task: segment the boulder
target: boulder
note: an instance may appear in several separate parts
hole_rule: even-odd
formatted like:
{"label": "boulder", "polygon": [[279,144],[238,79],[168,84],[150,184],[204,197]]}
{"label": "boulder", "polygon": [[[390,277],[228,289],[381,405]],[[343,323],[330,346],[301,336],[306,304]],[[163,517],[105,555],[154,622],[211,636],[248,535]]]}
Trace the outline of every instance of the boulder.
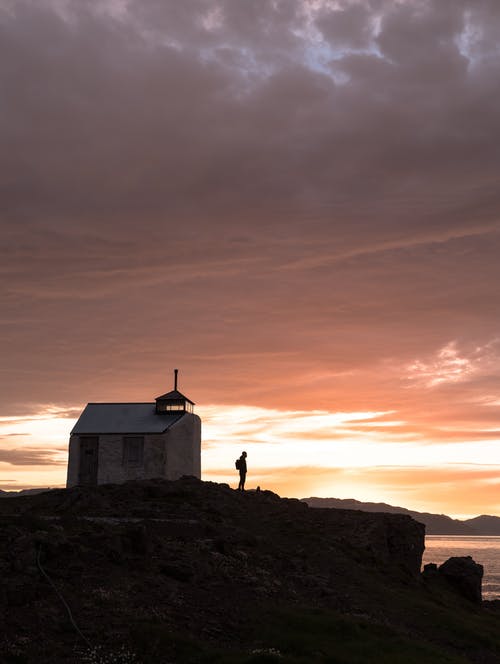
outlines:
{"label": "boulder", "polygon": [[422,573],[425,580],[426,579],[433,579],[437,577],[438,575],[438,568],[437,564],[433,563],[429,563],[425,565]]}
{"label": "boulder", "polygon": [[439,574],[447,580],[453,588],[466,598],[476,603],[481,603],[482,599],[482,588],[483,566],[475,562],[470,555],[465,557],[451,557],[446,562],[439,566],[438,570]]}

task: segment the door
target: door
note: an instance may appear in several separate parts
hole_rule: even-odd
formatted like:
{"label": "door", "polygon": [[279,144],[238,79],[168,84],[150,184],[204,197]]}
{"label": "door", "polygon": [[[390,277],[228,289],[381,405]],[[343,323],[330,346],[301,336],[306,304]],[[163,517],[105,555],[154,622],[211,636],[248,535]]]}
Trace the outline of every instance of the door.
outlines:
{"label": "door", "polygon": [[79,479],[79,485],[91,486],[92,485],[97,485],[98,459],[98,436],[88,436],[84,437],[80,437],[80,456]]}

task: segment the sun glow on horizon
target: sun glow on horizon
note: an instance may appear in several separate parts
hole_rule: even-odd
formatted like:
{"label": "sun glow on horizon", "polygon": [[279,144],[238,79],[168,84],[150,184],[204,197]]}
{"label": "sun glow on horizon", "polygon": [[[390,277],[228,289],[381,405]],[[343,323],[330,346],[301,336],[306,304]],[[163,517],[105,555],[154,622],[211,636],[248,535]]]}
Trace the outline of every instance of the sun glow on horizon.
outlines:
{"label": "sun glow on horizon", "polygon": [[[500,474],[500,446],[497,439],[454,442],[429,441],[423,446],[421,440],[406,439],[406,423],[392,410],[376,411],[331,412],[323,410],[282,410],[240,405],[213,404],[197,409],[203,423],[202,446],[202,479],[234,484],[235,479],[234,460],[244,448],[249,454],[249,486],[260,486],[290,497],[305,497],[309,496],[349,498],[370,502],[383,502],[416,510],[453,514],[500,514],[498,494],[498,478]],[[79,409],[48,406],[34,414],[0,418],[0,439],[3,443],[0,465],[0,488],[7,490],[44,486],[64,486],[66,477],[67,443]],[[477,458],[488,458],[489,464],[477,464]]]}

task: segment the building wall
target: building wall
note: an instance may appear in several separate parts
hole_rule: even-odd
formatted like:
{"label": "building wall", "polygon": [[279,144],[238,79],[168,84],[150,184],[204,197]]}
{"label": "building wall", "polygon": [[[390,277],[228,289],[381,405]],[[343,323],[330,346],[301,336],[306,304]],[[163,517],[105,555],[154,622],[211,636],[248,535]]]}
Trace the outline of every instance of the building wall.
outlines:
{"label": "building wall", "polygon": [[67,476],[67,482],[66,486],[69,487],[78,485],[79,477],[80,455],[80,437],[75,435],[70,435],[68,463]]}
{"label": "building wall", "polygon": [[201,477],[201,420],[197,415],[186,413],[181,419],[172,426],[166,433],[166,479],[177,479],[183,475],[193,475],[199,478]]}
{"label": "building wall", "polygon": [[99,451],[98,484],[113,483],[120,483],[132,480],[162,477],[164,472],[165,458],[165,434],[152,436],[144,435],[143,461],[142,465],[123,465],[123,443],[124,435],[104,435],[99,437]]}
{"label": "building wall", "polygon": [[[193,414],[187,413],[163,434],[144,434],[143,464],[137,466],[123,465],[123,440],[126,434],[111,434],[99,435],[98,469],[97,484],[114,483],[122,483],[128,480],[155,478],[177,479],[183,475],[194,475],[201,478],[201,419]],[[67,487],[77,486],[79,482],[80,456],[80,435],[70,436],[67,481]]]}

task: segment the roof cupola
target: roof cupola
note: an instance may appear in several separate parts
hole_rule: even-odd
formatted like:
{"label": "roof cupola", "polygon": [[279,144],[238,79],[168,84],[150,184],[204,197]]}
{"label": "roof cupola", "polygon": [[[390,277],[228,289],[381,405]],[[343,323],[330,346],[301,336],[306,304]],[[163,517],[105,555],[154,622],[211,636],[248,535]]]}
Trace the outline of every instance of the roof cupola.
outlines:
{"label": "roof cupola", "polygon": [[192,413],[194,409],[194,403],[180,392],[178,389],[178,369],[174,369],[174,389],[171,391],[156,398],[156,413],[160,414],[164,413],[181,412],[185,412]]}

